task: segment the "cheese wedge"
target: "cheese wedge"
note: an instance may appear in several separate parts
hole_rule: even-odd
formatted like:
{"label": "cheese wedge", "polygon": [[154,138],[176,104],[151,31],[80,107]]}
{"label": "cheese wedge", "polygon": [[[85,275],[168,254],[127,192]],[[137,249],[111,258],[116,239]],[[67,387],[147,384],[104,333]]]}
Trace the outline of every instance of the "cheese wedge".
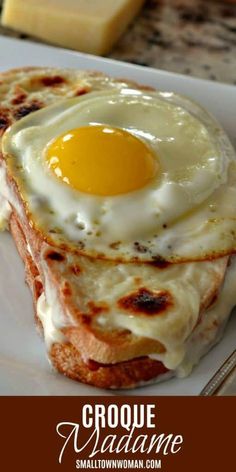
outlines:
{"label": "cheese wedge", "polygon": [[2,24],[9,27],[58,45],[69,48],[93,54],[101,55],[108,53],[114,44],[124,31],[130,22],[138,12],[144,3],[144,0],[66,0],[5,0],[3,8],[2,19]]}

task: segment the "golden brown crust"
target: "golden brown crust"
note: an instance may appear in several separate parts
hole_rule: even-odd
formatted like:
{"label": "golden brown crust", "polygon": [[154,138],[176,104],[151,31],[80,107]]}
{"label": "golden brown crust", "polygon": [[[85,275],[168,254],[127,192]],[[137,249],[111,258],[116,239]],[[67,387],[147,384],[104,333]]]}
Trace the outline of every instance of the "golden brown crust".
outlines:
{"label": "golden brown crust", "polygon": [[147,357],[135,359],[117,364],[108,366],[90,365],[83,362],[79,352],[70,344],[66,345],[58,344],[54,344],[51,350],[50,355],[53,364],[58,371],[74,380],[77,380],[97,387],[109,389],[116,389],[133,388],[149,382],[153,381],[162,375],[167,373],[167,369],[159,362]]}

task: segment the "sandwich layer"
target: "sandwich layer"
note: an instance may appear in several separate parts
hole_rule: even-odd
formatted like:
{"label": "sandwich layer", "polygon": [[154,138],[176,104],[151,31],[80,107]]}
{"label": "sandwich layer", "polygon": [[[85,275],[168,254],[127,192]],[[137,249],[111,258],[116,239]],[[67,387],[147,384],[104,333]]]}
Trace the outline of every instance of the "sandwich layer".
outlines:
{"label": "sandwich layer", "polygon": [[12,214],[10,221],[10,229],[16,243],[19,252],[25,264],[26,274],[26,280],[32,292],[34,302],[36,323],[40,331],[45,338],[53,334],[54,341],[48,344],[48,354],[53,366],[61,373],[75,380],[81,381],[102,388],[132,388],[166,379],[174,375],[182,377],[188,375],[199,360],[222,336],[225,324],[236,301],[235,285],[236,269],[236,261],[233,257],[228,268],[223,287],[218,297],[219,283],[215,287],[215,294],[212,305],[204,311],[186,344],[186,352],[182,362],[177,369],[171,371],[166,368],[156,355],[139,357],[129,360],[111,364],[98,362],[81,354],[78,344],[72,343],[62,331],[51,326],[52,330],[48,334],[47,329],[50,320],[45,324],[41,317],[43,313],[39,313],[39,303],[40,297],[44,297],[43,284],[37,268],[34,262],[22,230],[16,216]]}

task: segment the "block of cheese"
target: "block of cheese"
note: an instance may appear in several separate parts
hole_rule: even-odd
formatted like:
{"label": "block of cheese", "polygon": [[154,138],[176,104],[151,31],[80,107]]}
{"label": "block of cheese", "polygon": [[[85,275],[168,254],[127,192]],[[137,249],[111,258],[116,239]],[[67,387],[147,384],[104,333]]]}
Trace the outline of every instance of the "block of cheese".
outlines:
{"label": "block of cheese", "polygon": [[124,31],[130,22],[141,8],[145,0],[5,0],[1,20],[2,24],[22,32],[61,46],[73,49],[94,54],[106,54]]}

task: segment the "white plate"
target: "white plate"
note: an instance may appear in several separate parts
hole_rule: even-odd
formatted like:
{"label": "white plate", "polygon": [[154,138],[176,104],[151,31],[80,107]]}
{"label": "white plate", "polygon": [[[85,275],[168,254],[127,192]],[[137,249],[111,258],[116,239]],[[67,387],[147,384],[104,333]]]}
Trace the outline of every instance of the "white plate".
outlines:
{"label": "white plate", "polygon": [[[33,313],[30,293],[24,284],[24,269],[9,234],[0,234],[0,241],[0,395],[98,395],[102,394],[113,395],[118,393],[104,391],[71,381],[58,374],[52,372],[46,359],[44,345],[35,330],[32,313]],[[68,51],[0,37],[0,70],[30,65],[47,66],[55,66],[99,70],[115,76],[126,77],[161,89],[182,93],[199,102],[217,117],[235,144],[236,142],[235,118],[236,102],[236,89],[232,86],[196,79],[166,72]],[[216,370],[236,346],[236,319],[234,315],[229,323],[222,341],[201,361],[190,377],[180,380],[174,379],[155,385],[126,392],[127,395],[197,395]]]}

